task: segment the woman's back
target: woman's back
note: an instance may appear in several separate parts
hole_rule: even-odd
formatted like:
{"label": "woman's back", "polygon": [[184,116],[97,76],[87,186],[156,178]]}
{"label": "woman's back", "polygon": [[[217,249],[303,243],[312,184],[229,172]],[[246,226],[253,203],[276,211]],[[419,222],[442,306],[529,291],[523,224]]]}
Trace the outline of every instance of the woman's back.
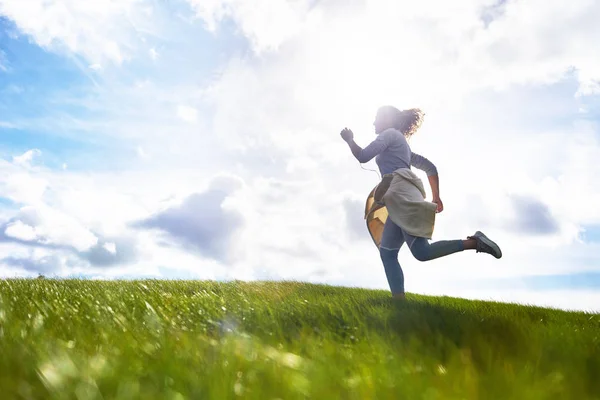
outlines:
{"label": "woman's back", "polygon": [[410,168],[411,158],[411,149],[404,135],[399,131],[395,129],[388,129],[379,135],[378,140],[380,139],[387,144],[385,147],[376,157],[376,162],[382,175],[390,173],[400,168]]}
{"label": "woman's back", "polygon": [[369,161],[376,156],[376,162],[382,176],[391,173],[400,168],[406,168],[410,169],[412,166],[426,172],[427,176],[438,174],[434,164],[424,157],[412,152],[404,134],[398,130],[391,128],[380,133],[374,141],[362,150],[358,158],[360,163],[364,163]]}

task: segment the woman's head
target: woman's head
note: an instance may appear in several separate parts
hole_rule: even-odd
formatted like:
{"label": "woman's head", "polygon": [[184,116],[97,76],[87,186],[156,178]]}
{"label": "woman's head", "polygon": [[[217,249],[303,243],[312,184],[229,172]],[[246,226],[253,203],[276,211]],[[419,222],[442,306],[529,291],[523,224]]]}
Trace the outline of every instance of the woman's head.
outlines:
{"label": "woman's head", "polygon": [[401,111],[392,106],[384,106],[379,108],[374,124],[376,133],[377,135],[384,131],[391,128],[397,129],[401,132],[408,138],[414,134],[420,127],[423,121],[424,114],[420,109],[416,108]]}

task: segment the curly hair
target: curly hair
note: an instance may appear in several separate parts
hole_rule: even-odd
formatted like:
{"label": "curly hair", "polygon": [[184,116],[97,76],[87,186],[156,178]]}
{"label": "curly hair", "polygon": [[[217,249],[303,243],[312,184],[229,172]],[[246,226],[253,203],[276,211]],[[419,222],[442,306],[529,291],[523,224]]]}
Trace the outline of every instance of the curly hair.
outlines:
{"label": "curly hair", "polygon": [[408,138],[415,134],[422,124],[425,114],[418,108],[413,108],[401,111],[400,111],[396,120],[395,128],[399,130]]}
{"label": "curly hair", "polygon": [[391,116],[393,120],[393,127],[403,133],[407,139],[414,135],[421,126],[425,115],[421,109],[417,108],[413,108],[401,111],[395,107],[389,105],[381,107],[380,111],[381,111]]}

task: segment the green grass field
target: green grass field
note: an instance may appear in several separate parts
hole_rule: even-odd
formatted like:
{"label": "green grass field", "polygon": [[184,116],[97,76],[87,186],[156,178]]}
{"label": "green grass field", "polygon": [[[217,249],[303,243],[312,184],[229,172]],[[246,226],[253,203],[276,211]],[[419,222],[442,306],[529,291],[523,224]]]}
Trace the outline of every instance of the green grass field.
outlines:
{"label": "green grass field", "polygon": [[387,292],[294,283],[223,283],[188,281],[150,281],[0,280],[0,399],[188,399],[600,399],[600,315],[441,297],[409,296],[406,302],[393,301]]}

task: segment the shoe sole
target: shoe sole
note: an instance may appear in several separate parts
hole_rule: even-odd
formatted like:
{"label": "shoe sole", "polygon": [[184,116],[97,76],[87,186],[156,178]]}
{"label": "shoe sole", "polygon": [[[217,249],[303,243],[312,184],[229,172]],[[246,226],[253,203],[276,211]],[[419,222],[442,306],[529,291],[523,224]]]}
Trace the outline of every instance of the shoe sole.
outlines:
{"label": "shoe sole", "polygon": [[484,234],[482,232],[478,231],[476,234],[482,242],[489,246],[495,253],[496,254],[492,254],[495,258],[500,259],[502,256],[502,252],[498,245],[490,239]]}

